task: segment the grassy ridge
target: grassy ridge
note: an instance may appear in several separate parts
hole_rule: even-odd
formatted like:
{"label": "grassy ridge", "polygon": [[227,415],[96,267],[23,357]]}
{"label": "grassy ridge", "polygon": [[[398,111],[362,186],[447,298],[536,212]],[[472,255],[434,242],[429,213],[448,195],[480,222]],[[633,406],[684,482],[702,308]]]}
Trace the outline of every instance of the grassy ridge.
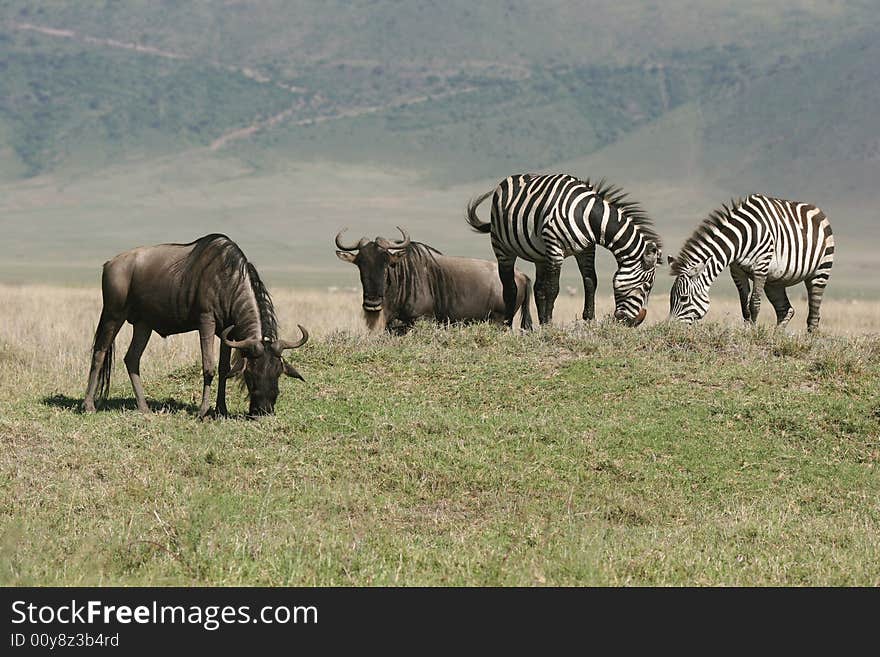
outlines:
{"label": "grassy ridge", "polygon": [[[559,326],[523,337],[488,326],[444,329],[423,325],[401,339],[331,331],[332,316],[314,316],[317,337],[291,358],[309,382],[284,381],[277,417],[252,422],[237,418],[200,423],[192,416],[200,382],[193,335],[149,345],[144,371],[147,393],[159,413],[145,419],[135,412],[125,374],[116,374],[108,410],[84,417],[76,411],[85,377],[87,338],[44,333],[43,350],[30,346],[43,320],[7,293],[7,305],[20,312],[5,325],[0,355],[0,487],[3,501],[2,582],[21,584],[599,584],[880,585],[880,388],[880,342],[876,335],[807,337],[713,323],[691,329],[660,324],[633,331],[609,324]],[[64,308],[74,329],[94,321],[93,301]],[[283,295],[286,326],[309,315]],[[246,402],[235,388],[231,410],[242,413]]]}

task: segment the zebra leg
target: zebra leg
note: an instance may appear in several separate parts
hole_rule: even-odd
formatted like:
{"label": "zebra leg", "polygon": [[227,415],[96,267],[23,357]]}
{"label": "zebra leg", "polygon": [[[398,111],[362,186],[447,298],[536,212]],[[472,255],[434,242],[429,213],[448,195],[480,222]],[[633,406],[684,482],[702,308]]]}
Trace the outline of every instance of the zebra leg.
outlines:
{"label": "zebra leg", "polygon": [[536,263],[536,277],[535,294],[540,324],[549,324],[552,320],[553,309],[559,290],[559,282],[561,270],[561,261],[555,259],[540,263]]}
{"label": "zebra leg", "polygon": [[751,321],[751,315],[749,302],[750,300],[750,276],[738,266],[731,264],[730,271],[732,277],[739,294],[743,319],[746,323]]}
{"label": "zebra leg", "polygon": [[546,268],[544,263],[536,262],[535,267],[534,297],[538,315],[539,323],[542,325],[546,323],[546,291],[545,287],[546,277]]}
{"label": "zebra leg", "polygon": [[813,332],[817,330],[820,319],[820,307],[822,299],[828,280],[828,276],[821,274],[813,278],[809,279],[805,282],[808,294],[809,311],[807,321],[807,328],[808,332]]}
{"label": "zebra leg", "polygon": [[[514,316],[516,312],[516,304],[518,293],[515,277],[514,269],[516,258],[501,257],[496,254],[498,262],[498,270],[503,290],[503,297],[505,308],[505,323],[508,327],[512,327]],[[536,300],[537,298],[537,288],[536,290]]]}
{"label": "zebra leg", "polygon": [[768,299],[776,311],[777,323],[777,328],[785,328],[795,313],[788,299],[785,286],[781,285],[766,285],[765,290]]}
{"label": "zebra leg", "polygon": [[595,295],[597,287],[597,276],[595,268],[595,256],[596,248],[594,243],[581,252],[574,255],[576,259],[582,276],[584,288],[584,307],[582,315],[583,320],[590,321],[595,318]]}
{"label": "zebra leg", "polygon": [[752,324],[756,324],[761,304],[761,294],[764,290],[766,279],[766,274],[759,274],[755,273],[753,280],[754,283],[749,303],[749,310],[750,316],[749,320]]}

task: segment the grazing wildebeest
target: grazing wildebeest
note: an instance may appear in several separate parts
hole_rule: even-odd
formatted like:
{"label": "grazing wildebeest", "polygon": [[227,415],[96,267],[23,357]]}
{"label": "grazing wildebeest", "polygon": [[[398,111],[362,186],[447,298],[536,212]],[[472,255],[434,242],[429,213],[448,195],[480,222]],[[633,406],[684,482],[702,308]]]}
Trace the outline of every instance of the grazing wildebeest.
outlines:
{"label": "grazing wildebeest", "polygon": [[[126,320],[133,325],[133,335],[125,360],[139,411],[149,413],[139,372],[140,359],[153,331],[163,336],[198,330],[200,335],[204,387],[198,417],[203,418],[208,413],[210,387],[215,373],[214,336],[221,336],[217,414],[226,415],[225,384],[227,378],[242,373],[250,401],[249,416],[272,414],[278,394],[278,380],[282,372],[302,380],[302,376],[282,358],[282,351],[302,346],[308,339],[308,332],[301,326],[302,338],[295,343],[279,339],[274,308],[269,293],[255,269],[235,242],[224,235],[210,234],[187,244],[166,244],[137,248],[121,253],[104,264],[102,279],[103,307],[94,339],[93,354],[84,404],[85,412],[95,411],[95,396],[100,386],[100,397],[105,399],[109,391],[115,337]],[[231,367],[231,350],[236,348],[241,357]]]}
{"label": "grazing wildebeest", "polygon": [[[484,260],[447,256],[426,244],[412,241],[405,230],[398,227],[404,239],[393,242],[378,236],[373,242],[364,237],[355,245],[347,246],[340,241],[342,230],[336,236],[337,255],[341,260],[355,264],[359,270],[363,291],[363,307],[368,327],[406,332],[418,318],[428,317],[440,322],[504,321],[505,305],[495,263]],[[521,327],[528,330],[532,327],[530,304],[532,284],[529,277],[517,270],[516,275],[518,292],[516,307],[522,310]]]}

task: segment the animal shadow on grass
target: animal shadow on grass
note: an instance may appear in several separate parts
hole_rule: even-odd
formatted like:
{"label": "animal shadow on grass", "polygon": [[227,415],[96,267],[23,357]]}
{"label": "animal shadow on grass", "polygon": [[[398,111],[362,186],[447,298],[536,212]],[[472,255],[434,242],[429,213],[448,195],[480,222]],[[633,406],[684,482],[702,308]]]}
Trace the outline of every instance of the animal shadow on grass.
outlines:
{"label": "animal shadow on grass", "polygon": [[[191,403],[183,403],[167,397],[165,400],[157,401],[148,400],[147,404],[153,413],[174,413],[183,411],[195,416],[199,407]],[[81,414],[83,413],[82,405],[83,399],[71,397],[66,395],[56,394],[56,395],[44,397],[41,402],[49,407],[59,408]],[[97,412],[106,411],[131,410],[137,411],[136,401],[132,398],[115,397],[106,399],[97,404]]]}

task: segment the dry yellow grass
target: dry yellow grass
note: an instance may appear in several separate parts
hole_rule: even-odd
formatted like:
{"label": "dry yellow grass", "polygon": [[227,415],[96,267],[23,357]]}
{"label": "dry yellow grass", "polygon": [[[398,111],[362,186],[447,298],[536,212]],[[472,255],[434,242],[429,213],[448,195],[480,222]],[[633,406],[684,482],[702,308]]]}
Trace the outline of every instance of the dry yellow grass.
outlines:
{"label": "dry yellow grass", "polygon": [[[86,376],[91,342],[101,307],[101,289],[37,285],[0,285],[0,344],[5,343],[8,353],[14,353],[24,373],[35,364],[50,364],[60,374]],[[318,338],[340,331],[358,334],[367,334],[360,306],[360,292],[278,288],[272,291],[282,332],[287,337],[296,338],[296,324],[303,324],[314,338]],[[862,335],[880,331],[880,302],[826,299],[822,307],[822,331],[836,335]],[[185,334],[162,339],[154,334],[144,356],[145,367],[149,369],[151,361],[165,364],[190,362],[198,358],[199,344],[194,334]],[[561,293],[556,303],[554,323],[564,325],[579,322],[582,305],[582,292],[578,289],[575,294]],[[736,325],[741,323],[739,305],[734,299],[714,299],[707,320]],[[667,314],[667,298],[659,295],[651,299],[646,325],[664,321]],[[787,331],[801,333],[805,332],[806,302],[795,298],[796,315]],[[597,297],[597,317],[611,315],[614,300],[608,295]],[[126,325],[117,338],[117,355],[122,357],[130,339],[130,326]],[[765,302],[760,319],[760,324],[771,325],[775,322],[772,308]],[[532,305],[533,317],[537,323],[537,313]]]}

